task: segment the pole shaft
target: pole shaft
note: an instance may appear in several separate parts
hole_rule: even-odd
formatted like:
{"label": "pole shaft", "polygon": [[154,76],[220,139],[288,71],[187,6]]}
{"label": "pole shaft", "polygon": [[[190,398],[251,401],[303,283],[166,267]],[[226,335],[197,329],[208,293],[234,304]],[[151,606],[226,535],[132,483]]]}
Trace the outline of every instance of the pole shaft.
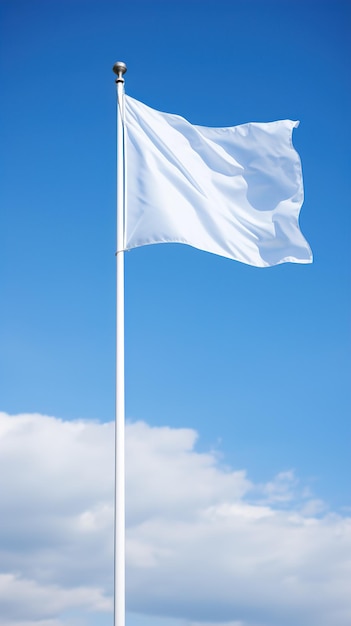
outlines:
{"label": "pole shaft", "polygon": [[120,78],[117,83],[117,228],[116,281],[116,377],[115,452],[115,525],[114,548],[114,626],[125,626],[125,396],[124,345],[124,201],[124,152],[122,110],[124,93],[124,80]]}

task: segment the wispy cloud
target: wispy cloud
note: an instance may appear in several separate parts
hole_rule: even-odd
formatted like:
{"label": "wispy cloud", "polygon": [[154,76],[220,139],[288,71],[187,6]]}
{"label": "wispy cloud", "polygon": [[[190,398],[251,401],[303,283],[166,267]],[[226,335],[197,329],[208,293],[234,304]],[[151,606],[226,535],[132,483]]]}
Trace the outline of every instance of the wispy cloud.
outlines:
{"label": "wispy cloud", "polygon": [[[324,505],[300,484],[293,471],[283,472],[264,485],[254,485],[243,471],[223,467],[216,453],[196,452],[197,433],[190,429],[155,428],[138,421],[127,425],[127,603],[130,610],[138,614],[164,616],[178,621],[180,626],[345,626],[351,622],[349,587],[351,576],[351,519],[331,513],[322,514]],[[40,415],[9,416],[3,413],[0,417],[0,588],[0,626],[62,626],[66,612],[73,610],[90,624],[100,624],[101,617],[111,610],[112,604],[114,425],[84,421],[71,422]]]}

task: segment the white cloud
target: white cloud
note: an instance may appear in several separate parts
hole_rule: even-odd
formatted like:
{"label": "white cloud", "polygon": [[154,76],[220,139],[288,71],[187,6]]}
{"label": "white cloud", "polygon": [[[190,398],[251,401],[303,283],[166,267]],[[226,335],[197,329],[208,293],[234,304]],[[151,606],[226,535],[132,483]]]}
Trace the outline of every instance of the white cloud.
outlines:
{"label": "white cloud", "polygon": [[281,472],[271,481],[262,486],[262,492],[265,497],[267,502],[272,503],[284,503],[292,501],[294,498],[295,492],[298,482],[293,471],[289,470],[290,471]]}
{"label": "white cloud", "polygon": [[[206,626],[243,626],[243,622],[235,621],[236,622],[230,621],[232,622],[220,622],[222,623],[215,622],[217,623],[211,622],[206,622]],[[186,625],[189,626],[203,626],[204,622],[190,622]]]}
{"label": "white cloud", "polygon": [[[351,520],[331,513],[320,515],[324,505],[300,486],[293,472],[283,472],[265,485],[252,485],[244,472],[222,467],[216,455],[195,452],[197,433],[189,429],[153,428],[143,423],[127,424],[127,496],[128,500],[127,567],[128,608],[146,619],[159,616],[157,623],[177,623],[182,626],[345,626],[351,622],[349,587],[351,576]],[[113,425],[88,422],[69,422],[39,415],[10,416],[0,413],[0,626],[60,626],[85,622],[97,626],[111,608],[112,568],[114,442]],[[73,609],[75,617],[67,621],[67,616]]]}
{"label": "white cloud", "polygon": [[[59,621],[55,619],[53,620],[49,619],[51,620],[29,621],[11,621],[11,626],[62,626],[62,622]],[[0,616],[0,622],[1,626],[7,626],[8,622],[7,619],[9,618],[5,618],[6,621],[2,621],[2,619]]]}
{"label": "white cloud", "polygon": [[224,502],[229,497],[231,501],[238,501],[252,487],[243,471],[227,471],[219,466],[216,456],[212,453],[197,453],[194,449],[197,437],[196,432],[190,429],[150,428],[146,423],[139,423],[128,424],[126,450],[129,500],[128,519],[130,525],[136,524],[143,520],[160,515],[163,519],[168,518],[173,521],[180,517],[183,521],[187,517],[193,518],[206,507]]}
{"label": "white cloud", "polygon": [[25,620],[28,615],[37,620],[46,619],[73,608],[80,607],[98,611],[111,611],[111,600],[105,597],[101,590],[91,587],[74,587],[67,589],[54,585],[47,585],[31,580],[21,578],[13,574],[0,574],[0,605],[2,609],[2,620],[6,615],[6,623],[16,620]]}

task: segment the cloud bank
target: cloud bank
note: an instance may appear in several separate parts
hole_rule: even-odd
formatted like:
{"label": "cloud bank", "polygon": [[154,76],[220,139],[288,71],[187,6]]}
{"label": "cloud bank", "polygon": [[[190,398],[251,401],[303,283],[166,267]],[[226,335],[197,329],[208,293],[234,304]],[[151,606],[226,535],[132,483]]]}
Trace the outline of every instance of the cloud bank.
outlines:
{"label": "cloud bank", "polygon": [[[190,429],[155,428],[139,421],[126,426],[127,486],[127,605],[130,613],[170,620],[183,626],[346,626],[351,623],[351,520],[323,510],[323,504],[302,491],[293,472],[283,472],[264,485],[253,484],[243,470],[237,471],[223,466],[217,454],[196,452],[197,433]],[[113,423],[73,422],[36,414],[11,416],[0,412],[0,626],[56,626],[86,624],[99,626],[108,622],[112,608],[114,431]]]}

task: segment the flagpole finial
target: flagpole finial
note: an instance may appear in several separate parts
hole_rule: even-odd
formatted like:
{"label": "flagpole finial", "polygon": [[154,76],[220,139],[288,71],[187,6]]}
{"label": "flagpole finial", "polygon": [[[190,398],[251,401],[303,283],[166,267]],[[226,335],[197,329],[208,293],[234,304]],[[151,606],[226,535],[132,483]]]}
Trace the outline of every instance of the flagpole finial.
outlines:
{"label": "flagpole finial", "polygon": [[116,83],[120,82],[124,82],[123,74],[125,74],[127,70],[127,67],[125,63],[120,61],[117,61],[112,68],[114,73],[117,75]]}

